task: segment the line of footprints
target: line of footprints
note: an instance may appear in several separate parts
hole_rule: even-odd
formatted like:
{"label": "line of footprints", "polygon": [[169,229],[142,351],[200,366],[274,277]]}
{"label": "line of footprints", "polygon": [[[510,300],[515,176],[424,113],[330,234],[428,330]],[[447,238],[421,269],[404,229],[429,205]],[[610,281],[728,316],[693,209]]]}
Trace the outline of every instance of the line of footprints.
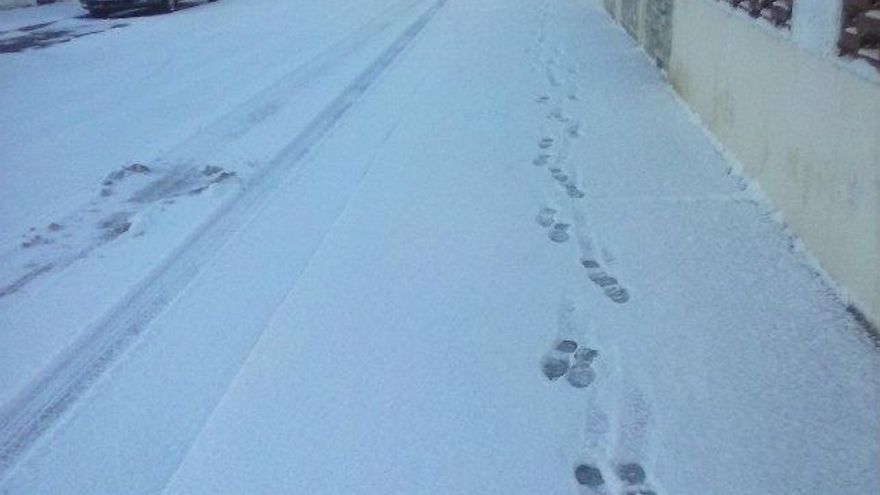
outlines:
{"label": "line of footprints", "polygon": [[[647,476],[645,471],[641,464],[635,463],[626,463],[616,466],[615,473],[624,486],[624,490],[621,495],[657,495],[657,492],[648,486],[646,480]],[[606,483],[601,471],[598,467],[588,464],[581,464],[576,467],[574,472],[576,481],[582,486],[586,488],[596,495],[605,495],[609,493]]]}
{"label": "line of footprints", "polygon": [[[588,278],[603,291],[606,297],[618,304],[626,303],[630,298],[629,291],[614,277],[608,274],[596,258],[586,256],[581,259],[580,263],[587,272]],[[535,221],[539,226],[548,230],[548,238],[555,243],[563,243],[568,241],[571,236],[569,232],[573,225],[557,220],[558,210],[548,207],[542,207],[537,214]],[[549,168],[550,176],[563,187],[567,195],[573,199],[583,199],[585,194],[558,165]],[[550,151],[556,141],[550,137],[545,137],[538,142],[539,154],[533,159],[533,164],[537,166],[543,166],[548,164],[552,158]],[[578,137],[578,125],[571,125],[566,132],[572,137]],[[549,97],[542,96],[537,100],[540,104],[548,101]],[[557,115],[554,110],[549,117]]]}
{"label": "line of footprints", "polygon": [[[541,360],[541,368],[545,377],[552,382],[564,379],[572,388],[583,389],[589,387],[597,377],[592,364],[599,354],[598,350],[580,345],[575,340],[563,339],[557,341]],[[607,273],[594,256],[583,256],[580,261],[590,281],[602,290],[606,297],[618,304],[626,303],[630,297],[629,293],[616,278]],[[658,495],[647,483],[645,470],[640,463],[619,463],[613,470],[623,488],[622,495]],[[601,469],[595,464],[581,463],[575,466],[573,475],[576,481],[586,492],[595,495],[610,495],[610,489]],[[566,243],[570,238],[571,223],[557,221],[558,210],[548,207],[539,209],[535,222],[547,231],[548,238],[554,243]],[[576,200],[584,198],[585,194],[558,165],[564,157],[548,169],[553,180],[561,186],[569,198]],[[539,152],[532,162],[534,166],[542,167],[551,164],[553,159],[552,149],[557,143],[552,137],[544,137],[538,141]],[[566,126],[565,133],[568,138],[580,138],[579,127],[577,123]],[[565,117],[559,109],[554,109],[547,118],[562,123],[567,123],[569,119]],[[551,99],[547,96],[541,96],[536,101],[540,104],[545,104]]]}
{"label": "line of footprints", "polygon": [[[585,197],[585,193],[577,187],[577,186],[561,168],[555,166],[548,169],[553,179],[557,181],[564,189],[568,196],[575,199],[580,199]],[[532,161],[533,165],[538,166],[544,166],[550,163],[552,156],[549,149],[555,145],[555,139],[551,137],[545,137],[538,141],[538,146],[541,151]],[[577,125],[571,125],[568,130],[569,135],[575,137],[579,136],[579,131]]]}
{"label": "line of footprints", "polygon": [[[542,372],[549,381],[556,381],[564,377],[568,384],[575,388],[582,389],[589,387],[596,380],[596,373],[592,365],[599,354],[596,349],[580,346],[574,340],[565,339],[557,341],[541,360]],[[657,495],[656,491],[649,486],[645,470],[641,464],[634,462],[618,464],[614,470],[616,475],[623,487],[622,495]],[[592,495],[608,495],[610,491],[600,468],[594,464],[582,463],[575,466],[574,475],[576,482]]]}

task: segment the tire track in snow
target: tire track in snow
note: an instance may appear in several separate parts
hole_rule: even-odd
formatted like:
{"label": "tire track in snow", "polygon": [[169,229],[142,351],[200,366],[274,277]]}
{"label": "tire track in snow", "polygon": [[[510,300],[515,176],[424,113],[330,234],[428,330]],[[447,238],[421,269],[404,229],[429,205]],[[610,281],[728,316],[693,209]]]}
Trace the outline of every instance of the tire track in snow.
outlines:
{"label": "tire track in snow", "polygon": [[200,151],[214,148],[218,142],[236,138],[248,133],[251,129],[282,109],[299,90],[319,78],[348,57],[360,51],[374,38],[393,25],[395,21],[420,5],[426,4],[427,0],[412,0],[405,2],[395,3],[365,24],[359,27],[334,44],[257,94],[243,105],[234,109],[202,131],[191,136],[178,145],[162,158],[163,161],[184,163],[191,162],[198,162],[198,155]]}
{"label": "tire track in snow", "polygon": [[33,444],[60,419],[121,354],[146,331],[148,326],[192,281],[208,260],[246,224],[256,217],[269,194],[293,174],[298,166],[393,63],[412,43],[448,0],[436,0],[413,22],[301,131],[270,163],[253,177],[252,181],[221,207],[174,252],[155,272],[59,357],[0,414],[0,480],[4,477]]}
{"label": "tire track in snow", "polygon": [[[372,40],[393,26],[397,19],[427,2],[423,0],[407,0],[392,5],[280,79],[260,91],[245,102],[221,117],[205,129],[187,137],[168,152],[159,157],[155,162],[176,164],[163,172],[162,176],[134,193],[133,197],[119,205],[119,199],[106,206],[116,211],[97,211],[108,198],[99,196],[87,204],[54,222],[67,227],[67,231],[75,230],[78,237],[88,236],[87,230],[100,219],[124,212],[131,218],[156,201],[145,201],[137,196],[151,195],[154,200],[162,200],[173,196],[157,194],[158,190],[187,189],[187,183],[202,173],[202,155],[223,143],[244,136],[274,114],[282,110],[301,89],[324,75],[336,65],[362,50]],[[71,265],[89,256],[96,250],[116,239],[98,235],[96,240],[75,241],[65,248],[60,248],[58,243],[54,243],[55,252],[38,256],[19,245],[8,249],[0,248],[0,267],[25,266],[23,270],[0,270],[0,299],[26,289],[30,284],[62,272]],[[0,240],[0,246],[4,246],[15,238]]]}

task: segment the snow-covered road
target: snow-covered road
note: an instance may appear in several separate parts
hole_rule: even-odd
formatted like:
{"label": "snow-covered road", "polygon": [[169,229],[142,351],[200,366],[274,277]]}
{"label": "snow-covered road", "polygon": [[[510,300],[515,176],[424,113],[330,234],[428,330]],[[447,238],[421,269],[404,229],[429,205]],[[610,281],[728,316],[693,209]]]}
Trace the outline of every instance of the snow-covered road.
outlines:
{"label": "snow-covered road", "polygon": [[590,0],[339,0],[334,2],[221,0],[165,16],[86,20],[73,2],[0,14],[0,48],[22,46],[21,37],[46,31],[90,32],[62,43],[0,51],[0,184],[0,494],[168,493],[303,493],[860,494],[880,491],[880,362],[874,345],[772,210],[724,158],[647,60]]}

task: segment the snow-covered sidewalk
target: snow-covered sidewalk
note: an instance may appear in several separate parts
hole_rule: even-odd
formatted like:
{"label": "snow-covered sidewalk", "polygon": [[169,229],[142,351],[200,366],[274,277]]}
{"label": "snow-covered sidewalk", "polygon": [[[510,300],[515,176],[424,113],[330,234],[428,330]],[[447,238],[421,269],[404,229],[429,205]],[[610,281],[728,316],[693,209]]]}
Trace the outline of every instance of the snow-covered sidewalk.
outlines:
{"label": "snow-covered sidewalk", "polygon": [[[166,154],[149,170],[168,168],[173,188],[115,182],[135,195],[158,190],[156,200],[130,214],[125,231],[71,258],[63,276],[37,291],[11,293],[26,309],[1,306],[5,321],[26,325],[40,301],[86,284],[86,275],[133,262],[135,273],[109,286],[127,288],[125,298],[93,327],[114,338],[104,355],[88,344],[26,364],[81,370],[83,389],[65,388],[52,373],[22,373],[7,381],[26,391],[31,375],[75,394],[59,419],[35,424],[39,438],[17,452],[0,484],[7,493],[163,493],[686,494],[862,494],[880,490],[878,353],[767,206],[740,179],[649,63],[591,2],[571,0],[377,1],[362,30],[338,21],[337,43],[313,51],[318,55]],[[260,18],[270,29],[295,21],[290,8]],[[224,153],[231,156],[228,180],[212,180],[224,171],[209,169]],[[249,28],[227,23],[228,37]],[[109,364],[77,363],[86,354]],[[148,181],[130,169],[124,181]],[[32,386],[31,398],[52,401]]]}

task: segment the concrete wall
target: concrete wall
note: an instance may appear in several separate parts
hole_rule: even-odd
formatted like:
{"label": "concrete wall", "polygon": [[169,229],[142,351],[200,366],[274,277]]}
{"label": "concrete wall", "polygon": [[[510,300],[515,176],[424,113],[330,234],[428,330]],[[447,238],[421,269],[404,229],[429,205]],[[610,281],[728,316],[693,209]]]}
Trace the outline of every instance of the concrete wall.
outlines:
{"label": "concrete wall", "polygon": [[[838,26],[839,2],[828,0],[796,0],[791,32],[751,18],[715,0],[674,0],[667,10],[660,0],[608,0],[615,16],[666,71],[673,86],[724,145],[746,168],[749,175],[756,178],[791,226],[834,279],[847,290],[854,303],[876,323],[880,320],[880,77],[843,64],[836,57],[834,47]],[[640,14],[645,17],[634,20],[628,16]]]}

